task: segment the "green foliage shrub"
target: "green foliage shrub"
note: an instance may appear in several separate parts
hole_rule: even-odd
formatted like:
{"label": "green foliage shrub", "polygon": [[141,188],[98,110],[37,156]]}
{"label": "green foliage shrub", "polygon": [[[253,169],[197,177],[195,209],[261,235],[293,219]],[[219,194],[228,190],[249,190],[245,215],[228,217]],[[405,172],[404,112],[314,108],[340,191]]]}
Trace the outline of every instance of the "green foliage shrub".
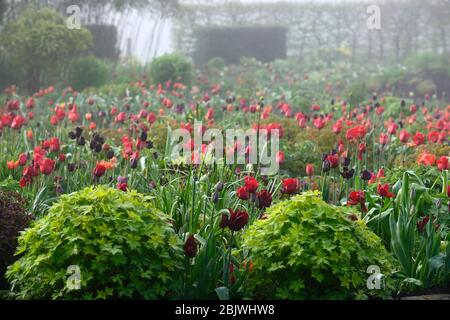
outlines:
{"label": "green foliage shrub", "polygon": [[188,60],[181,56],[174,54],[167,54],[153,60],[150,67],[150,77],[154,84],[163,84],[168,81],[176,82],[180,82],[190,87],[193,79],[193,69],[192,65]]}
{"label": "green foliage shrub", "polygon": [[[18,253],[24,255],[7,271],[7,277],[14,285],[14,291],[20,299],[156,299],[176,296],[179,285],[178,276],[182,267],[183,258],[181,241],[175,233],[167,217],[148,203],[144,197],[136,192],[125,192],[100,186],[88,188],[70,195],[64,195],[50,209],[48,215],[39,220],[20,237]],[[66,272],[71,265],[80,267],[81,285],[79,290],[72,290],[66,285],[70,275]]]}
{"label": "green foliage shrub", "polygon": [[[6,88],[12,85],[17,84],[19,83],[20,79],[20,69],[14,66],[11,60],[6,58],[6,56],[0,52],[0,91],[2,91]],[[3,105],[2,100],[3,100],[0,96],[0,105]]]}
{"label": "green foliage shrub", "polygon": [[72,63],[69,73],[69,84],[76,90],[80,91],[87,88],[93,87],[98,88],[106,84],[110,77],[110,70],[107,63],[95,57],[91,56],[78,59]]}
{"label": "green foliage shrub", "polygon": [[57,13],[54,9],[45,8],[37,10],[30,8],[23,11],[17,19],[5,25],[0,34],[0,46],[3,51],[8,54],[8,58],[21,67],[20,72],[24,73],[23,83],[30,92],[60,80],[61,73],[66,70],[67,65],[74,57],[87,50],[92,43],[92,36],[89,31],[83,28],[80,30],[72,30],[67,27],[65,18]]}
{"label": "green foliage shrub", "polygon": [[19,193],[7,190],[1,186],[0,193],[0,274],[0,289],[8,289],[8,283],[4,277],[7,267],[17,259],[14,255],[18,242],[19,233],[25,229],[29,224],[32,218],[26,211],[26,201]]}
{"label": "green foliage shrub", "polygon": [[[267,210],[267,219],[258,221],[251,226],[244,235],[243,250],[249,250],[254,267],[247,280],[246,285],[255,298],[272,299],[341,299],[358,298],[363,299],[370,295],[389,296],[393,266],[391,258],[378,237],[368,229],[362,220],[352,222],[349,217],[353,210],[326,204],[319,196],[319,192],[308,192],[274,206]],[[369,275],[365,272],[372,265],[378,266],[386,278],[386,289],[369,291],[366,286]]]}

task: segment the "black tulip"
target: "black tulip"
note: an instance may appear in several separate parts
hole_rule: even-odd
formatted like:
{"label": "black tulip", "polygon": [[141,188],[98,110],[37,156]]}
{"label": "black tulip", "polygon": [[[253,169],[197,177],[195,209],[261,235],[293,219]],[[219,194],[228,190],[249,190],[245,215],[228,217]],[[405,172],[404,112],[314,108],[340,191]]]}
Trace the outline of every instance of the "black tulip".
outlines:
{"label": "black tulip", "polygon": [[140,136],[140,140],[144,142],[147,140],[148,136],[147,132],[143,131],[142,131]]}
{"label": "black tulip", "polygon": [[75,135],[77,138],[81,137],[83,130],[82,128],[78,127],[75,129]]}
{"label": "black tulip", "polygon": [[108,150],[107,155],[107,157],[110,161],[115,155],[113,150]]}
{"label": "black tulip", "polygon": [[361,179],[365,181],[369,181],[372,177],[372,173],[370,171],[366,170],[364,170],[361,174]]}
{"label": "black tulip", "polygon": [[136,169],[138,165],[138,159],[134,158],[132,159],[131,160],[131,167],[132,169]]}
{"label": "black tulip", "polygon": [[80,146],[84,146],[86,143],[85,138],[81,136],[81,138],[80,136],[77,140],[77,144]]}

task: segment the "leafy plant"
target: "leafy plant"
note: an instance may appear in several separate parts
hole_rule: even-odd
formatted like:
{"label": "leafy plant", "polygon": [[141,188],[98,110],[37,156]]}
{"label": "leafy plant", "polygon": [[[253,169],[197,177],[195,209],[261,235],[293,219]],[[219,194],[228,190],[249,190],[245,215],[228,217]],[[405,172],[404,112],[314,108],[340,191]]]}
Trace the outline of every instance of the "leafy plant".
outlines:
{"label": "leafy plant", "polygon": [[92,43],[92,37],[89,31],[85,29],[77,30],[70,30],[66,25],[64,18],[51,9],[46,8],[38,10],[34,10],[30,8],[23,11],[18,19],[5,25],[1,32],[0,39],[1,46],[13,63],[22,66],[25,77],[24,79],[27,89],[31,91],[39,88],[42,84],[47,85],[58,78],[70,59],[74,57],[81,52],[85,51]]}
{"label": "leafy plant", "polygon": [[72,85],[74,89],[80,91],[87,88],[94,87],[98,88],[102,86],[108,82],[109,76],[109,68],[107,64],[100,59],[99,59],[92,56],[90,57],[81,58],[73,62],[69,72],[69,81],[70,85]]}
{"label": "leafy plant", "polygon": [[[404,172],[401,190],[400,189],[396,208],[397,215],[391,214],[389,220],[389,224],[391,236],[391,250],[398,260],[401,267],[399,274],[403,279],[401,289],[410,289],[415,287],[424,288],[429,288],[435,285],[443,285],[448,279],[450,271],[450,248],[448,245],[441,248],[441,237],[440,226],[436,225],[437,218],[430,213],[422,217],[418,215],[426,206],[427,198],[430,197],[428,189],[420,182],[420,178],[412,172]],[[416,178],[417,183],[411,183],[410,178]]]}
{"label": "leafy plant", "polygon": [[192,82],[193,76],[193,71],[192,64],[187,60],[181,56],[172,54],[170,55],[164,55],[160,57],[153,60],[150,67],[150,75],[153,83],[158,84],[165,84],[166,81],[179,82],[189,86]]}
{"label": "leafy plant", "polygon": [[[333,299],[366,298],[370,296],[388,296],[393,282],[392,273],[394,268],[392,258],[380,242],[380,239],[365,226],[364,222],[360,220],[353,222],[349,217],[355,214],[351,210],[326,204],[320,197],[319,192],[308,192],[278,204],[267,210],[267,220],[261,220],[253,224],[244,235],[243,250],[250,250],[254,267],[247,282],[247,286],[256,298],[296,299]],[[385,277],[386,286],[384,290],[369,291],[365,285],[369,276],[366,272],[371,265],[378,266]]]}
{"label": "leafy plant", "polygon": [[[136,192],[124,192],[104,187],[92,187],[63,197],[51,207],[49,214],[35,223],[19,240],[20,245],[17,254],[24,254],[8,271],[7,276],[12,283],[18,298],[27,299],[39,298],[70,299],[140,298],[151,299],[177,296],[180,283],[179,277],[183,260],[180,240],[175,233],[167,217],[148,203],[144,197]],[[72,266],[79,267],[81,277],[79,291],[67,286],[68,277],[67,270]]]}

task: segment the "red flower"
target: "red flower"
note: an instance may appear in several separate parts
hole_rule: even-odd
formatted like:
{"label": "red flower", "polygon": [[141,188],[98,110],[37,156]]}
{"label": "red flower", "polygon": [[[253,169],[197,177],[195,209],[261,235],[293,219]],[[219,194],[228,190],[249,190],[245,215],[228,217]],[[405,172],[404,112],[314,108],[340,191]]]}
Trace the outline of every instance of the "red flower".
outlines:
{"label": "red flower", "polygon": [[26,119],[20,115],[16,115],[18,116],[15,116],[11,124],[11,128],[14,129],[20,129],[26,121]]}
{"label": "red flower", "polygon": [[419,232],[422,232],[425,227],[428,223],[430,219],[429,216],[424,217],[421,221],[420,219],[417,223],[417,225]]}
{"label": "red flower", "polygon": [[19,157],[19,162],[18,160],[19,165],[23,167],[24,166],[25,166],[28,160],[28,156],[26,154],[22,153]]}
{"label": "red flower", "polygon": [[106,172],[106,168],[103,164],[99,163],[100,164],[97,164],[93,172],[93,175],[98,178],[102,177],[105,173]]}
{"label": "red flower", "polygon": [[439,140],[440,134],[438,133],[439,132],[433,131],[428,134],[428,140],[433,143],[437,143]]}
{"label": "red flower", "polygon": [[26,108],[29,109],[33,109],[35,105],[34,99],[31,97],[27,100],[26,104]]}
{"label": "red flower", "polygon": [[54,152],[58,152],[60,149],[60,142],[58,138],[55,137],[49,140],[49,146],[51,151]]}
{"label": "red flower", "polygon": [[326,157],[326,160],[330,163],[330,167],[333,168],[337,168],[339,165],[339,156],[336,154],[331,154]]}
{"label": "red flower", "polygon": [[349,140],[358,139],[362,139],[366,136],[367,132],[367,128],[364,126],[358,126],[347,130],[346,135],[346,139]]}
{"label": "red flower", "polygon": [[365,203],[365,195],[364,191],[353,191],[355,192],[351,192],[347,204],[352,206],[360,204],[363,212],[367,212],[367,209]]}
{"label": "red flower", "polygon": [[70,111],[68,115],[68,119],[73,123],[77,122],[78,120],[79,122],[80,117],[78,113],[76,105],[75,107],[74,105],[71,111]]}
{"label": "red flower", "polygon": [[125,192],[127,191],[128,187],[127,183],[117,183],[117,189],[118,189]]}
{"label": "red flower", "polygon": [[436,157],[432,154],[422,154],[419,156],[418,163],[419,165],[430,166],[434,166],[434,165],[436,161]]}
{"label": "red flower", "polygon": [[277,164],[283,164],[285,161],[285,155],[282,151],[278,151],[280,152],[277,152],[276,156],[276,160]]}
{"label": "red flower", "polygon": [[246,187],[241,187],[237,189],[236,194],[239,199],[244,200],[248,200],[250,195]]}
{"label": "red flower", "polygon": [[257,193],[257,204],[258,208],[262,209],[270,207],[272,202],[272,195],[266,190],[260,191],[262,192]]}
{"label": "red flower", "polygon": [[55,167],[56,161],[53,160],[48,158],[45,158],[40,165],[40,171],[45,175],[50,175],[53,171]]}
{"label": "red flower", "polygon": [[381,133],[379,139],[379,143],[382,145],[387,145],[389,141],[389,136],[385,133]]}
{"label": "red flower", "polygon": [[343,122],[339,121],[334,124],[333,123],[332,129],[333,133],[337,135],[338,134],[342,131],[343,125],[342,127],[342,123]]}
{"label": "red flower", "polygon": [[220,225],[221,228],[225,228],[227,227],[231,229],[233,231],[239,231],[246,226],[249,220],[249,216],[247,212],[245,211],[234,211],[233,209],[229,209],[230,215],[231,216],[226,215],[222,215],[222,217]]}
{"label": "red flower", "polygon": [[385,184],[385,185],[378,184],[378,186],[377,190],[379,195],[384,198],[390,198],[394,197],[394,194],[389,191],[390,187],[389,188],[389,184]]}
{"label": "red flower", "polygon": [[417,132],[413,138],[413,140],[416,146],[418,146],[424,144],[425,140],[425,136],[422,133],[418,132]]}
{"label": "red flower", "polygon": [[115,119],[115,122],[118,123],[123,123],[126,119],[126,113],[124,112],[120,112]]}
{"label": "red flower", "polygon": [[198,252],[198,245],[197,241],[193,235],[190,235],[186,241],[184,245],[184,249],[185,255],[189,258],[195,258]]}
{"label": "red flower", "polygon": [[255,193],[259,186],[259,184],[255,178],[248,176],[246,177],[245,178],[245,187],[249,193]]}
{"label": "red flower", "polygon": [[319,117],[317,118],[313,121],[313,125],[318,129],[320,130],[324,128],[326,123],[325,122],[323,118]]}
{"label": "red flower", "polygon": [[312,177],[314,174],[314,166],[311,164],[307,164],[306,167],[306,174],[310,177]]}
{"label": "red flower", "polygon": [[449,169],[449,162],[448,157],[444,156],[443,156],[438,160],[436,162],[437,166],[440,171],[447,170]]}
{"label": "red flower", "polygon": [[151,124],[154,124],[152,123],[156,122],[157,118],[155,114],[152,112],[150,112],[147,117],[147,121]]}
{"label": "red flower", "polygon": [[393,122],[388,125],[388,133],[392,135],[395,135],[397,131],[398,127],[398,125],[394,122]]}
{"label": "red flower", "polygon": [[409,140],[411,135],[405,130],[400,131],[399,140],[403,143],[407,143]]}
{"label": "red flower", "polygon": [[282,181],[283,189],[282,188],[282,193],[285,194],[292,195],[297,193],[299,189],[300,186],[299,181],[298,179],[289,178]]}

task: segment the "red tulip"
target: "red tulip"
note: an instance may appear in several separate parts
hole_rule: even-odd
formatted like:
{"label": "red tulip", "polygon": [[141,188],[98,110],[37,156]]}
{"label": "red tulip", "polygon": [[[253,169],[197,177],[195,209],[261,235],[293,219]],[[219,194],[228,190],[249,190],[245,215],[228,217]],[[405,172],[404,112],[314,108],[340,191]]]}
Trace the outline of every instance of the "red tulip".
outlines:
{"label": "red tulip", "polygon": [[259,186],[259,184],[255,178],[248,176],[246,177],[245,178],[245,187],[249,193],[255,193],[257,190]]}
{"label": "red tulip", "polygon": [[272,202],[272,195],[266,190],[262,190],[261,192],[257,193],[257,204],[258,208],[262,209],[270,207]]}
{"label": "red tulip", "polygon": [[15,116],[11,124],[11,128],[14,129],[19,129],[25,124],[26,120],[25,118],[20,115],[16,115],[18,116]]}
{"label": "red tulip", "polygon": [[314,166],[311,164],[307,164],[306,167],[306,172],[307,176],[312,177],[314,174]]}
{"label": "red tulip", "polygon": [[244,200],[248,200],[250,195],[246,187],[241,187],[237,189],[236,194],[239,199]]}
{"label": "red tulip", "polygon": [[285,155],[282,151],[278,151],[280,152],[277,152],[276,157],[276,162],[279,164],[283,164],[285,161]]}
{"label": "red tulip", "polygon": [[20,166],[23,166],[21,167],[25,166],[28,160],[28,158],[26,154],[22,153],[19,157],[19,161],[18,161]]}
{"label": "red tulip", "polygon": [[49,140],[49,146],[51,151],[54,152],[58,152],[60,149],[60,142],[58,138],[55,137]]}
{"label": "red tulip", "polygon": [[327,156],[326,161],[327,159],[330,164],[330,167],[333,168],[337,168],[339,165],[339,155],[335,154],[331,154]]}
{"label": "red tulip", "polygon": [[358,139],[362,139],[366,136],[367,132],[367,128],[364,126],[358,126],[347,130],[346,135],[346,139],[349,140]]}
{"label": "red tulip", "polygon": [[34,99],[31,97],[27,100],[26,104],[26,108],[29,109],[33,109],[35,105]]}
{"label": "red tulip", "polygon": [[349,199],[347,202],[347,204],[352,206],[360,204],[363,212],[367,212],[367,209],[365,203],[365,195],[364,191],[355,191],[350,193]]}
{"label": "red tulip", "polygon": [[418,132],[417,132],[413,138],[413,140],[416,146],[418,146],[424,144],[425,140],[425,136],[422,133]]}
{"label": "red tulip", "polygon": [[229,209],[230,214],[229,218],[227,215],[223,215],[221,220],[220,227],[223,228],[227,227],[231,229],[233,231],[239,231],[247,225],[249,220],[249,216],[247,212],[245,211],[234,211],[233,209]]}
{"label": "red tulip", "polygon": [[397,131],[398,127],[398,125],[394,122],[393,122],[389,124],[388,129],[388,133],[392,135],[395,135]]}
{"label": "red tulip", "polygon": [[418,163],[419,165],[430,166],[434,166],[434,165],[436,161],[436,157],[432,154],[422,154],[419,156]]}
{"label": "red tulip", "polygon": [[385,133],[381,133],[379,139],[379,143],[382,145],[387,145],[389,141],[389,136]]}
{"label": "red tulip", "polygon": [[394,194],[389,191],[389,184],[385,184],[385,185],[378,184],[378,186],[377,190],[379,195],[384,198],[390,198],[394,197]]}
{"label": "red tulip", "polygon": [[421,220],[417,222],[417,225],[419,232],[422,232],[425,227],[429,222],[430,219],[429,216],[427,216],[425,217]]}
{"label": "red tulip", "polygon": [[99,163],[98,163],[95,168],[93,172],[93,175],[98,178],[102,177],[105,173],[106,172],[106,168],[103,164]]}
{"label": "red tulip", "polygon": [[432,142],[433,143],[437,143],[439,139],[439,135],[440,136],[438,132],[434,131],[433,131],[428,134],[428,141]]}
{"label": "red tulip", "polygon": [[42,173],[45,175],[50,175],[53,171],[55,167],[56,162],[54,160],[47,158],[45,158],[42,163],[41,163],[39,168],[40,168],[41,173]]}
{"label": "red tulip", "polygon": [[197,241],[193,235],[190,235],[187,239],[184,245],[184,249],[185,255],[189,258],[195,258],[198,252],[198,245]]}
{"label": "red tulip", "polygon": [[448,157],[444,156],[437,160],[436,162],[437,166],[440,171],[447,170],[449,169],[449,162]]}
{"label": "red tulip", "polygon": [[411,135],[405,130],[400,131],[399,140],[403,143],[407,143],[409,140]]}
{"label": "red tulip", "polygon": [[282,182],[283,187],[282,189],[282,193],[285,194],[292,195],[297,193],[299,189],[300,185],[299,180],[297,179],[290,178],[288,179],[284,179]]}

